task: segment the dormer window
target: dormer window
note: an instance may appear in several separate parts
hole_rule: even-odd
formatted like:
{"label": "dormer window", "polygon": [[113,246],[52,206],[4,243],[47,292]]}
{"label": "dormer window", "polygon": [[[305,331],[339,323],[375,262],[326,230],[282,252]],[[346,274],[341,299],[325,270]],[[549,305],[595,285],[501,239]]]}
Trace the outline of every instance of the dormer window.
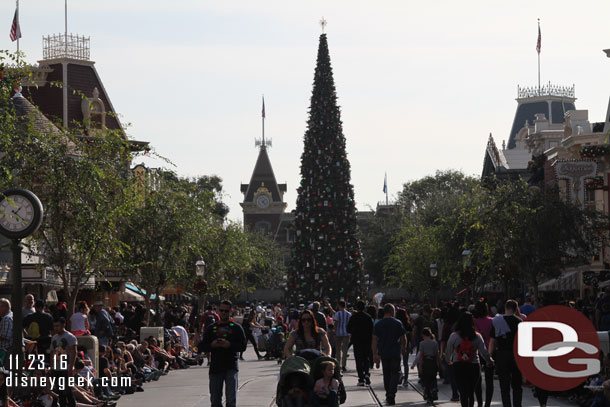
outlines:
{"label": "dormer window", "polygon": [[83,121],[87,130],[96,129],[101,129],[105,127],[105,123],[106,113],[104,104],[99,95],[99,91],[96,86],[93,90],[91,98],[85,98],[81,103],[81,107],[83,115]]}

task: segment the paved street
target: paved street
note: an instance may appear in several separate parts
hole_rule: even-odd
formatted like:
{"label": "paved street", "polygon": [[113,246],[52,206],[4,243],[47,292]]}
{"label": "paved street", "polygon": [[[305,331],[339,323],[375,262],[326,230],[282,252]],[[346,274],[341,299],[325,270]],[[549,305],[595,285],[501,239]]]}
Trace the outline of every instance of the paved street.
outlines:
{"label": "paved street", "polygon": [[[144,392],[122,397],[118,407],[165,407],[169,406],[192,407],[209,407],[208,372],[206,367],[197,366],[186,370],[175,371],[155,382],[147,383]],[[250,346],[245,356],[246,360],[240,364],[240,376],[238,402],[239,407],[265,407],[275,405],[274,401],[279,367],[275,361],[257,361]],[[349,407],[364,407],[385,405],[381,369],[372,370],[372,384],[371,389],[356,386],[357,381],[354,362],[352,357],[348,362],[348,371],[343,378],[348,392],[347,402],[342,406]],[[400,387],[396,399],[397,405],[408,406],[426,406],[419,392],[416,375],[410,371],[411,386],[407,389]],[[459,407],[459,403],[448,401],[451,395],[450,388],[439,381],[439,400],[436,405],[446,407]],[[532,396],[531,389],[524,389],[523,407],[539,406],[537,402]],[[574,405],[563,400],[550,397],[548,407],[574,407]],[[493,407],[501,406],[498,382],[496,380]],[[381,403],[376,401],[376,396]]]}

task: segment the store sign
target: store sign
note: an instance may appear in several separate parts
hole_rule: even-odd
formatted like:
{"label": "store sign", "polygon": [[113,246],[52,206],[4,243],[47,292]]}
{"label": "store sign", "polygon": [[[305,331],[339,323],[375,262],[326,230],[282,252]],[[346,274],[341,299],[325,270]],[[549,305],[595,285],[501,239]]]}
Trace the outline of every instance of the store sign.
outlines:
{"label": "store sign", "polygon": [[584,194],[585,190],[585,185],[584,180],[588,178],[594,178],[597,174],[597,162],[586,160],[580,161],[556,161],[553,165],[558,180],[568,180],[568,194],[573,204],[582,205],[585,198]]}

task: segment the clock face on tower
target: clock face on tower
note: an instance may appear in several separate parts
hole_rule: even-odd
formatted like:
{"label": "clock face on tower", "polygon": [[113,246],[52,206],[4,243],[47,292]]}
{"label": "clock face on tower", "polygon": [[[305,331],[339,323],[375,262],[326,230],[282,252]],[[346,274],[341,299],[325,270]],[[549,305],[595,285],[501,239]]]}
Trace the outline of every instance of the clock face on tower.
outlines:
{"label": "clock face on tower", "polygon": [[270,202],[269,198],[265,195],[261,195],[257,198],[256,202],[258,207],[263,208],[264,208],[268,207]]}

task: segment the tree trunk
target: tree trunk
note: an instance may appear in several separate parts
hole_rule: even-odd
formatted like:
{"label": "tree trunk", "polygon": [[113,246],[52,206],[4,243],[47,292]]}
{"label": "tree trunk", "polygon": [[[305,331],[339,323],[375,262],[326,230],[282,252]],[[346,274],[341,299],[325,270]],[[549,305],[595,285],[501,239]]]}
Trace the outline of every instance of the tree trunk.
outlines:
{"label": "tree trunk", "polygon": [[145,321],[144,320],[145,326],[150,326],[150,297],[151,295],[149,291],[148,290],[144,298],[146,312]]}

